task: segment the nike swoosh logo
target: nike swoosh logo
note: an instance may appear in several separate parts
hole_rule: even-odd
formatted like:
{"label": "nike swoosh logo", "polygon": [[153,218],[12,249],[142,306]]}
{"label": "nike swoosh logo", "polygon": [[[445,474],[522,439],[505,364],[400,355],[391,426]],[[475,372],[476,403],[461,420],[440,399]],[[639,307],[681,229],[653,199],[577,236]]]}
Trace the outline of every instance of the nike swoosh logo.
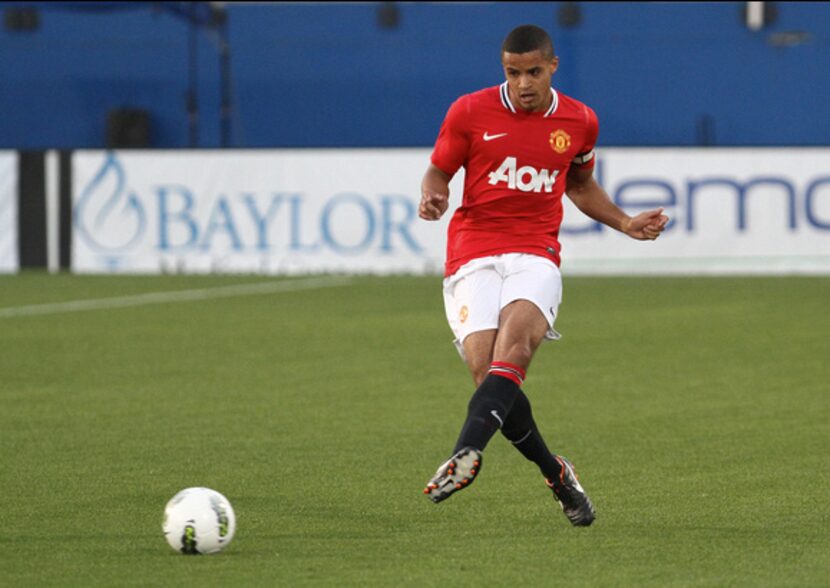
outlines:
{"label": "nike swoosh logo", "polygon": [[489,135],[486,131],[483,136],[484,141],[489,141],[506,136],[509,133],[502,133],[493,135]]}
{"label": "nike swoosh logo", "polygon": [[498,414],[496,410],[491,410],[491,414],[499,421],[501,427],[502,426],[504,425],[503,421],[499,415]]}

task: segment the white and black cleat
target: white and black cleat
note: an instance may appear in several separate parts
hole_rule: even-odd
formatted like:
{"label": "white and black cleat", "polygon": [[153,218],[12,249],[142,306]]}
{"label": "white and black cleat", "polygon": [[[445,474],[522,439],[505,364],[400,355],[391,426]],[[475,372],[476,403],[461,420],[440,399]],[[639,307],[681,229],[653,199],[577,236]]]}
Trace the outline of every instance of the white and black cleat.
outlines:
{"label": "white and black cleat", "polygon": [[596,517],[594,506],[582,487],[570,461],[561,456],[554,456],[561,466],[561,472],[559,478],[552,481],[547,479],[546,483],[553,493],[554,497],[571,523],[575,526],[590,526]]}
{"label": "white and black cleat", "polygon": [[473,482],[480,470],[482,462],[482,452],[472,447],[465,447],[456,452],[450,459],[439,467],[435,475],[428,483],[423,492],[435,503],[446,499],[454,493],[467,487]]}

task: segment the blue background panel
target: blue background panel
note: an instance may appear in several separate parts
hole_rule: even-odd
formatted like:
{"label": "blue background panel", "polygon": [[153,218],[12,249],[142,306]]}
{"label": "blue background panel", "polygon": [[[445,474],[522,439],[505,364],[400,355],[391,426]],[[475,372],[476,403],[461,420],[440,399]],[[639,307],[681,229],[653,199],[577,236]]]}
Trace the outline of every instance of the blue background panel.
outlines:
{"label": "blue background panel", "polygon": [[[830,145],[830,3],[777,2],[777,20],[759,31],[748,30],[741,18],[742,3],[579,3],[582,19],[576,28],[561,27],[557,17],[564,3],[397,3],[399,26],[388,30],[378,26],[379,3],[228,4],[227,8],[232,78],[231,142],[234,147],[323,147],[424,146],[432,144],[447,107],[458,96],[502,81],[499,47],[508,30],[520,24],[535,23],[550,31],[562,64],[553,82],[560,90],[593,106],[601,120],[601,145]],[[107,112],[120,107],[144,108],[151,112],[153,147],[188,147],[189,141],[186,102],[189,75],[196,73],[198,96],[199,147],[221,147],[221,83],[217,30],[202,26],[197,35],[196,70],[189,69],[189,25],[183,13],[206,10],[204,3],[27,3],[40,11],[40,28],[32,32],[0,30],[0,109],[0,148],[103,147]]]}

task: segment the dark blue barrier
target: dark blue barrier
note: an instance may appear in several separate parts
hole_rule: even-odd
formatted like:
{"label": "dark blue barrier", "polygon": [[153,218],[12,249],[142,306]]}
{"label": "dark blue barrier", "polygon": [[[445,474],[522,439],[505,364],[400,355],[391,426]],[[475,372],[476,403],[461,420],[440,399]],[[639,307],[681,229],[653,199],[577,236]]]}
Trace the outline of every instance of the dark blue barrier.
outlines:
{"label": "dark blue barrier", "polygon": [[[554,82],[563,91],[592,105],[600,117],[602,145],[830,145],[830,75],[830,3],[774,2],[778,18],[760,31],[749,31],[741,17],[742,3],[579,3],[580,23],[572,28],[559,23],[564,3],[396,3],[397,26],[383,28],[378,13],[386,3],[230,4],[226,8],[232,84],[222,86],[218,29],[206,26],[191,30],[183,3],[126,3],[119,8],[106,3],[26,3],[39,11],[39,26],[33,31],[0,30],[0,148],[104,147],[108,112],[123,107],[150,111],[152,147],[222,146],[222,88],[231,107],[225,111],[229,146],[251,147],[362,146],[422,146],[431,144],[447,107],[458,95],[500,82],[499,46],[504,35],[515,25],[533,21],[551,32],[562,63]],[[192,86],[198,118],[188,113],[188,91]]]}

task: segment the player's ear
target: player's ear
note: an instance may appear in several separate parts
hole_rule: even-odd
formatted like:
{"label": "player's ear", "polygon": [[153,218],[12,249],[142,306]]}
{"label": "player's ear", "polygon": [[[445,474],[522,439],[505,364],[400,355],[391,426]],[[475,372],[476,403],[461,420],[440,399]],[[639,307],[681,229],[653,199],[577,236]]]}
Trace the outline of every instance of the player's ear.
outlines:
{"label": "player's ear", "polygon": [[559,60],[557,56],[553,56],[551,59],[550,64],[550,72],[552,76],[557,70],[559,64]]}

